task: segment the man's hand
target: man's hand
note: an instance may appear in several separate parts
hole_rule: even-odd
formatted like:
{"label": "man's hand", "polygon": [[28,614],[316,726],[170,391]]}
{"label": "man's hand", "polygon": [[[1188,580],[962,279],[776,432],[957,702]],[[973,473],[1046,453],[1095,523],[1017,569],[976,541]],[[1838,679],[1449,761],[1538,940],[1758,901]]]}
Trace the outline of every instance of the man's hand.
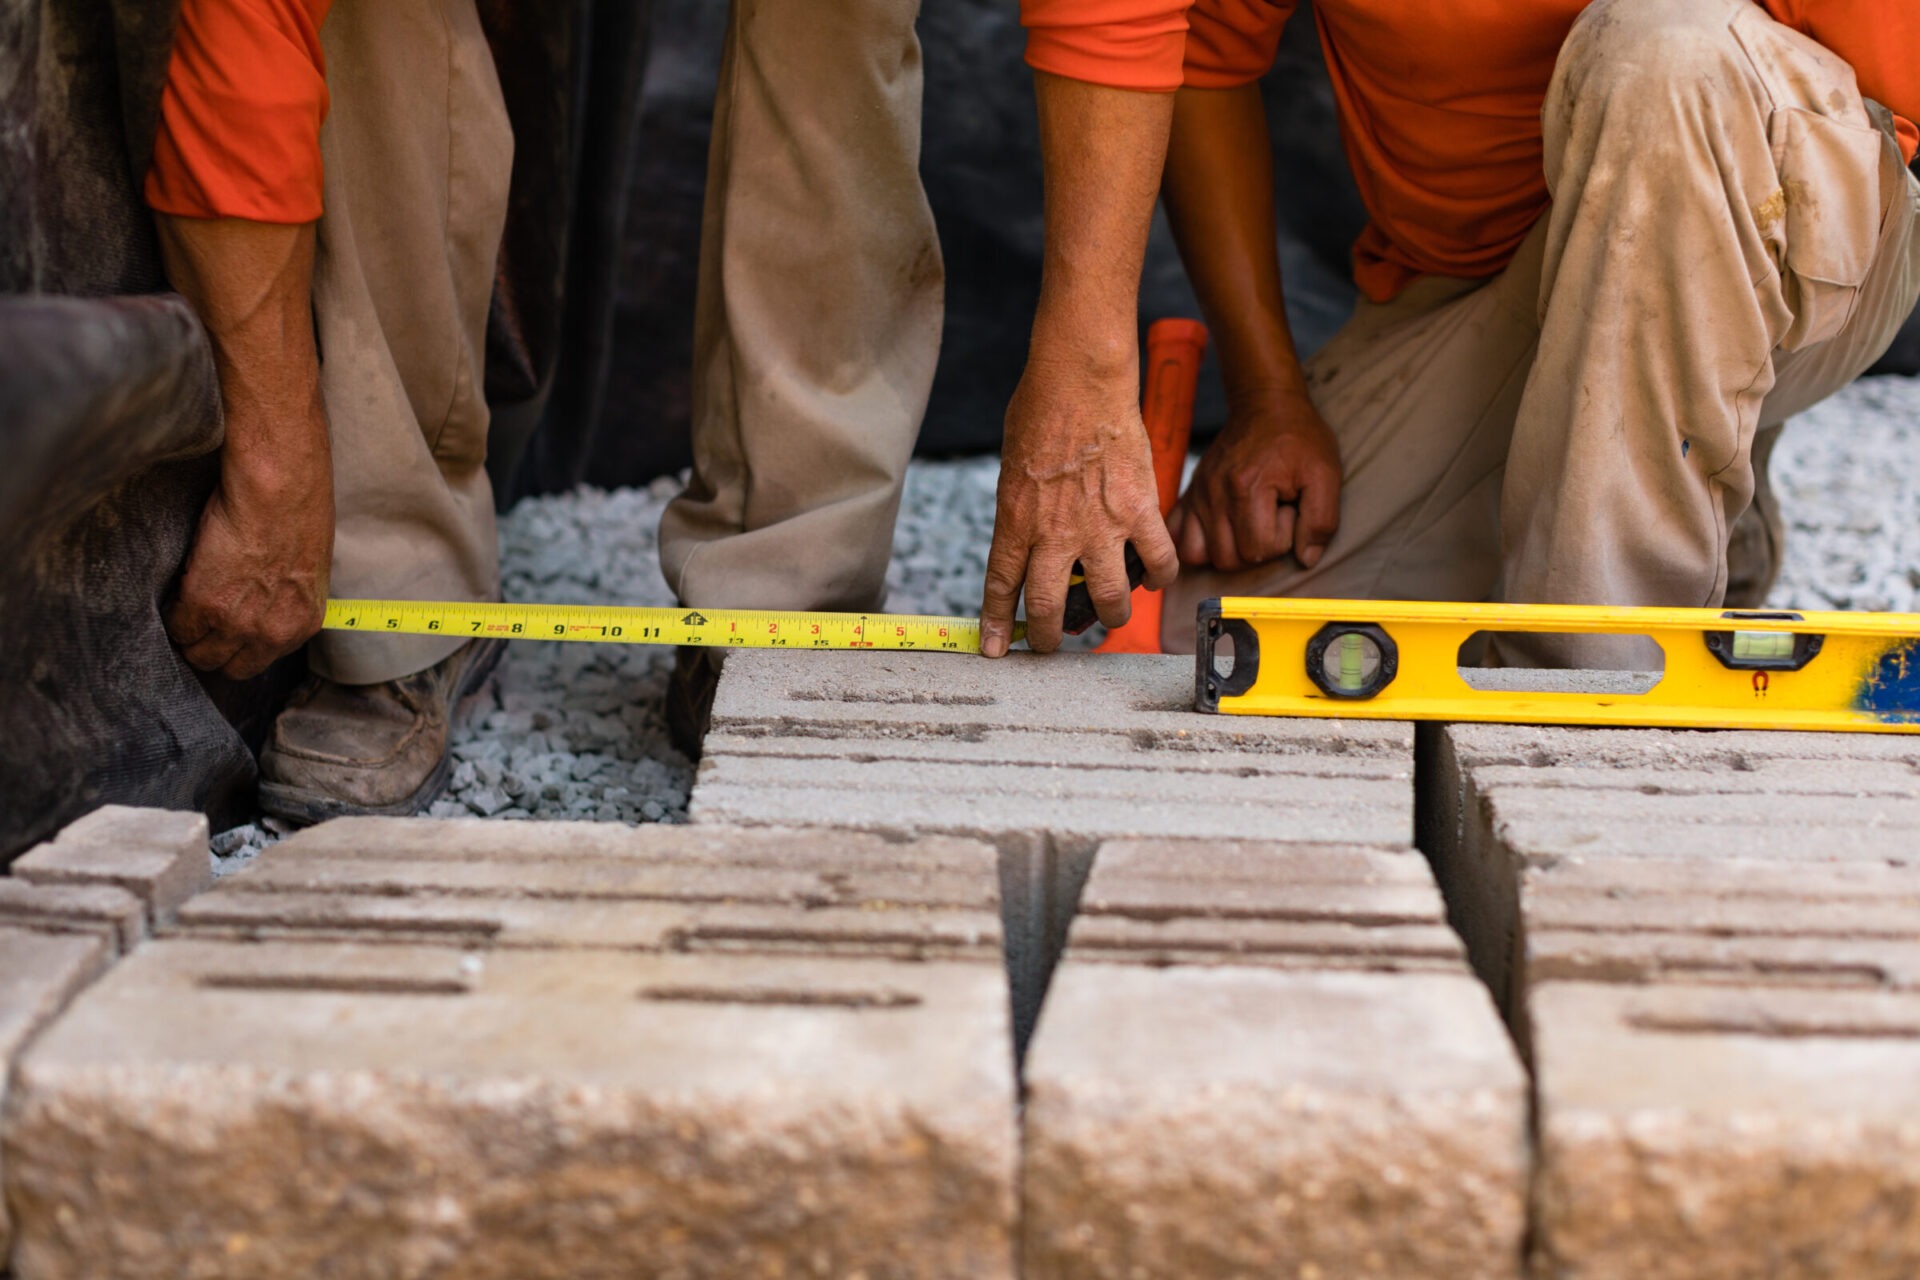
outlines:
{"label": "man's hand", "polygon": [[1079,559],[1096,613],[1108,626],[1124,623],[1131,610],[1124,546],[1131,541],[1147,569],[1147,586],[1170,586],[1178,563],[1159,511],[1149,447],[1139,409],[1138,290],[1173,110],[1172,95],[1112,89],[1038,73],[1036,89],[1046,193],[1042,284],[1027,367],[1007,413],[996,521],[982,609],[982,652],[991,659],[1004,655],[1011,640],[1015,608],[1025,588],[1029,645],[1041,653],[1058,648],[1072,564]]}
{"label": "man's hand", "polygon": [[1131,541],[1148,569],[1147,585],[1157,589],[1170,585],[1177,571],[1173,545],[1160,518],[1150,452],[1132,378],[1072,377],[1048,366],[1030,363],[1008,410],[993,541],[988,560],[982,618],[982,651],[989,657],[1003,656],[1011,639],[1014,615],[1024,583],[1030,648],[1045,653],[1058,648],[1072,565],[1079,560],[1099,619],[1111,628],[1129,618],[1131,591],[1124,560],[1124,546]]}
{"label": "man's hand", "polygon": [[1234,405],[1226,429],[1206,450],[1189,487],[1167,521],[1182,563],[1230,572],[1263,564],[1291,552],[1309,570],[1318,563],[1338,526],[1342,473],[1338,442],[1303,391],[1259,397],[1254,402]]}
{"label": "man's hand", "polygon": [[323,620],[334,534],[331,448],[321,397],[311,307],[315,227],[161,217],[158,223],[169,282],[194,306],[211,340],[226,420],[220,483],[204,509],[176,601],[166,617],[169,633],[195,667],[241,679],[253,677],[316,634]]}
{"label": "man's hand", "polygon": [[302,645],[320,629],[326,603],[334,534],[334,513],[330,466],[323,457],[318,465],[296,468],[282,484],[225,476],[205,506],[177,598],[166,617],[168,631],[192,666],[244,680],[263,673],[271,663]]}

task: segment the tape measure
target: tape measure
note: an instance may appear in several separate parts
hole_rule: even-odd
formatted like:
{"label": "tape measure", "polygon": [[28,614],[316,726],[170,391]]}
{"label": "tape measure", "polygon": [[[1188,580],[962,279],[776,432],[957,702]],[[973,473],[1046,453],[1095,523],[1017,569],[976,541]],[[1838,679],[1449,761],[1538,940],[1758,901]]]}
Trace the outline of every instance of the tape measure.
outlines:
{"label": "tape measure", "polygon": [[[1681,609],[1623,609],[1589,606],[1479,605],[1231,598],[1205,602],[1198,617],[1196,703],[1200,710],[1225,714],[1651,727],[1833,730],[1920,734],[1920,615],[1827,612],[1798,614]],[[1568,672],[1554,679],[1566,689],[1493,687],[1505,673],[1461,669],[1460,648],[1475,634],[1498,632],[1649,636],[1664,651],[1665,670],[1640,690],[1595,687],[1590,673]]]}
{"label": "tape measure", "polygon": [[925,650],[978,654],[981,631],[976,618],[745,610],[366,600],[329,600],[323,626],[329,630],[496,639],[745,648]]}

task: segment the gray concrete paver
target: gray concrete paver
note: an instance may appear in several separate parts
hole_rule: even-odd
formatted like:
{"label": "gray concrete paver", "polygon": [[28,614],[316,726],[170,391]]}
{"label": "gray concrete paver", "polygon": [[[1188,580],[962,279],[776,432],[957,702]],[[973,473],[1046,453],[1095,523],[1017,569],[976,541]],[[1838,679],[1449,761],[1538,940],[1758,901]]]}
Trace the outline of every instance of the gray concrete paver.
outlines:
{"label": "gray concrete paver", "polygon": [[1534,1230],[1536,1275],[1554,1280],[1805,1275],[1889,1277],[1920,1274],[1920,1097],[1920,742],[1881,736],[1541,729],[1457,725],[1441,732],[1428,809],[1441,836],[1437,864],[1478,965],[1500,992],[1535,1069],[1540,1147]]}
{"label": "gray concrete paver", "polygon": [[10,869],[16,879],[48,886],[114,886],[135,894],[146,905],[151,922],[165,921],[183,903],[207,887],[212,880],[208,821],[199,813],[105,805],[68,825],[53,840],[31,849],[14,861]]}
{"label": "gray concrete paver", "polygon": [[213,1258],[224,1275],[451,1275],[521,1279],[650,1275],[1009,1275],[1016,1149],[1005,981],[996,966],[772,956],[601,954],[585,965],[573,953],[307,943],[256,945],[182,938],[152,942],[86,994],[21,1062],[9,1146],[9,1195],[22,1212],[16,1280],[72,1276],[167,1277],[202,1273]]}
{"label": "gray concrete paver", "polygon": [[1920,996],[1908,993],[1628,986],[1552,981],[1532,993],[1541,1112],[1536,1275],[1601,1280],[1690,1280],[1703,1275],[1756,1280],[1785,1276],[1845,1276],[1852,1280],[1900,1280],[1920,1273],[1920,1217],[1912,1212],[1920,1153]]}
{"label": "gray concrete paver", "polygon": [[[0,1117],[5,1115],[13,1061],[30,1039],[55,1017],[79,989],[99,976],[112,961],[114,948],[104,939],[76,934],[60,935],[0,927]],[[0,1196],[0,1266],[4,1265],[11,1243],[13,1226],[4,1196]],[[0,1150],[0,1186],[4,1186],[5,1152]]]}
{"label": "gray concrete paver", "polygon": [[1077,964],[1071,950],[1049,994],[1027,1065],[1024,1274],[1030,1279],[1142,1276],[1515,1277],[1520,1267],[1528,1163],[1525,1079],[1481,985],[1466,973],[1338,973],[1228,967],[1163,969]]}

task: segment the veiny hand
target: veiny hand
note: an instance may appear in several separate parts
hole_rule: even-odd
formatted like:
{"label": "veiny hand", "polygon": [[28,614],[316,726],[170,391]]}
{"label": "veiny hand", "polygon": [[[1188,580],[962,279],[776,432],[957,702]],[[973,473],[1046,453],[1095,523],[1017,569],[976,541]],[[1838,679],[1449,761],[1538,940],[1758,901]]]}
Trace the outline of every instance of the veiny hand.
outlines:
{"label": "veiny hand", "polygon": [[1073,375],[1037,362],[1030,363],[1008,410],[993,540],[988,560],[982,614],[982,653],[993,659],[1004,655],[1012,639],[1014,614],[1024,585],[1030,648],[1045,653],[1058,648],[1072,565],[1080,561],[1097,615],[1109,627],[1122,625],[1130,615],[1131,592],[1123,552],[1131,541],[1147,569],[1146,586],[1158,589],[1170,585],[1178,571],[1174,548],[1161,519],[1145,430],[1130,379]]}
{"label": "veiny hand", "polygon": [[189,663],[203,671],[219,671],[235,679],[249,679],[314,636],[323,622],[334,536],[334,513],[330,468],[324,456],[284,480],[261,485],[228,474],[205,506],[176,600],[166,617],[167,629]]}
{"label": "veiny hand", "polygon": [[1205,452],[1188,489],[1167,520],[1181,563],[1231,572],[1270,562],[1292,551],[1301,565],[1309,569],[1318,563],[1338,526],[1342,471],[1338,442],[1304,393],[1287,393],[1233,406],[1227,427]]}

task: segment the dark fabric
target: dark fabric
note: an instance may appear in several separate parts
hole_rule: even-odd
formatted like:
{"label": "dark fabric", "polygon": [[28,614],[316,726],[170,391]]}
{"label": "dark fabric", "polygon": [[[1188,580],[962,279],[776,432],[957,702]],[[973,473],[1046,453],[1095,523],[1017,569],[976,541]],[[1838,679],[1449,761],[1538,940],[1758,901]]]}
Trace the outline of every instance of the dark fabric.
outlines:
{"label": "dark fabric", "polygon": [[488,464],[501,506],[523,493],[571,487],[585,478],[603,416],[602,403],[610,366],[615,264],[630,204],[629,187],[649,24],[647,0],[561,0],[557,3],[527,3],[523,0],[478,0],[514,128],[516,146],[511,201],[489,326],[487,394],[494,413]]}
{"label": "dark fabric", "polygon": [[211,357],[199,325],[183,302],[173,297],[103,300],[0,298],[0,436],[9,464],[0,474],[0,702],[6,721],[0,736],[0,862],[47,836],[76,816],[107,802],[223,812],[242,800],[254,774],[252,756],[163,634],[161,600],[182,562],[199,511],[215,479],[221,426]]}

